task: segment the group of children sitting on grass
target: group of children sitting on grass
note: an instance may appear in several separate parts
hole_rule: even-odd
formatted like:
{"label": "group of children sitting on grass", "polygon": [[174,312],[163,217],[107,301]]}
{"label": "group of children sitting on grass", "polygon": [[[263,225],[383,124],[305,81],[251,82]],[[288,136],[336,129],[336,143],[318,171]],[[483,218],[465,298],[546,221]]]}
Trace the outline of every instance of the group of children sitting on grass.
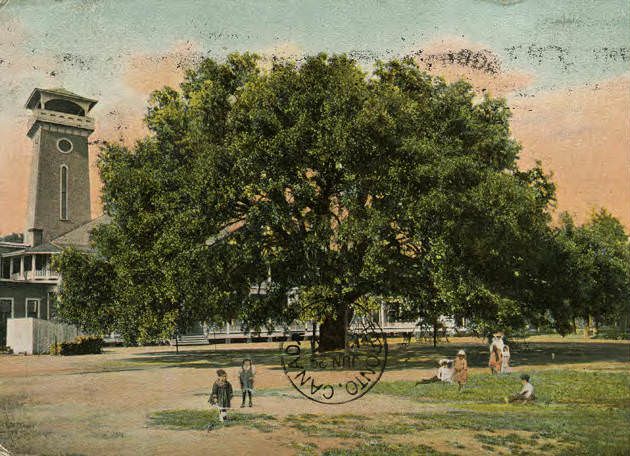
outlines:
{"label": "group of children sitting on grass", "polygon": [[[432,377],[423,379],[417,382],[416,385],[440,382],[451,383],[458,383],[458,391],[461,391],[468,378],[468,365],[465,350],[459,350],[455,360],[443,359],[439,360],[439,367],[436,375]],[[523,387],[520,392],[510,397],[505,397],[504,402],[509,403],[517,402],[524,403],[535,401],[534,388],[530,381],[530,376],[524,373],[520,376]],[[509,347],[508,349],[507,368],[505,368],[505,357],[500,361],[503,365],[501,370],[502,374],[510,372],[509,367]],[[496,364],[491,364],[499,360],[491,357],[490,366],[492,374],[497,373],[496,368]],[[496,346],[491,346],[491,354],[496,352]],[[503,348],[507,348],[507,344]]]}

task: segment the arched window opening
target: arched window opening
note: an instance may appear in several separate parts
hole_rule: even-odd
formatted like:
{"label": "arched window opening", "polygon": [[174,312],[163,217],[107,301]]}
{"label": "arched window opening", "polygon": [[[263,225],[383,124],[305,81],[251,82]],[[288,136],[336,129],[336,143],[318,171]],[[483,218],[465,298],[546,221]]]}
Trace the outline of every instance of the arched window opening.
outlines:
{"label": "arched window opening", "polygon": [[53,99],[46,102],[45,105],[45,109],[65,113],[80,116],[85,116],[85,112],[83,108],[76,104],[70,101],[66,100]]}
{"label": "arched window opening", "polygon": [[68,220],[68,169],[66,165],[61,165],[60,170],[60,220]]}

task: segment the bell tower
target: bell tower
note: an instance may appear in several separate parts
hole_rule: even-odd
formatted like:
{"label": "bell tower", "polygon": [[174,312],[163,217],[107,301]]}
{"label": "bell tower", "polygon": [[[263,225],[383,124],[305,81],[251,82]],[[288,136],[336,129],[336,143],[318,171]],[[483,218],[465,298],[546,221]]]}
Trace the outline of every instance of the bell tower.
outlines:
{"label": "bell tower", "polygon": [[24,239],[24,243],[34,246],[48,242],[91,220],[88,144],[88,138],[94,130],[94,119],[86,115],[98,101],[83,97],[63,89],[38,89],[33,91],[24,107],[32,111],[27,134],[33,143],[33,157],[29,193],[26,229]]}

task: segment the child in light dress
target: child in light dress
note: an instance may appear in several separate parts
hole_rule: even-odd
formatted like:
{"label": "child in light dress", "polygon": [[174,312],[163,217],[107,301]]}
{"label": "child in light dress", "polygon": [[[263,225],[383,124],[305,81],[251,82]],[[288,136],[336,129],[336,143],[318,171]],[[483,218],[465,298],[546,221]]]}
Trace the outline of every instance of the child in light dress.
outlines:
{"label": "child in light dress", "polygon": [[439,360],[439,367],[436,375],[430,378],[425,378],[417,382],[416,381],[416,385],[421,384],[425,384],[438,382],[442,382],[451,383],[454,373],[453,364],[452,360],[444,359]]}
{"label": "child in light dress", "polygon": [[511,372],[510,361],[510,350],[508,345],[504,345],[503,350],[502,362],[501,367],[501,373],[505,374]]}
{"label": "child in light dress", "polygon": [[509,398],[504,398],[506,403],[511,403],[515,402],[522,403],[529,403],[535,401],[534,387],[530,382],[530,376],[527,374],[522,374],[521,376],[522,388],[520,392],[514,395]]}

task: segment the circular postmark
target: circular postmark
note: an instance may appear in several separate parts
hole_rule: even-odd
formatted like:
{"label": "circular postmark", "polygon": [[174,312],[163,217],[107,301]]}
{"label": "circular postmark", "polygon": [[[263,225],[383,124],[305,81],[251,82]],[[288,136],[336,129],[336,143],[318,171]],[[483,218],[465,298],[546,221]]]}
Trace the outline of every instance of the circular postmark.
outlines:
{"label": "circular postmark", "polygon": [[388,349],[385,335],[379,325],[368,317],[355,318],[347,331],[345,350],[319,353],[311,349],[311,345],[301,337],[291,337],[291,340],[281,343],[281,361],[285,374],[295,389],[308,399],[325,404],[342,404],[358,399],[367,393],[380,379],[386,366]]}

